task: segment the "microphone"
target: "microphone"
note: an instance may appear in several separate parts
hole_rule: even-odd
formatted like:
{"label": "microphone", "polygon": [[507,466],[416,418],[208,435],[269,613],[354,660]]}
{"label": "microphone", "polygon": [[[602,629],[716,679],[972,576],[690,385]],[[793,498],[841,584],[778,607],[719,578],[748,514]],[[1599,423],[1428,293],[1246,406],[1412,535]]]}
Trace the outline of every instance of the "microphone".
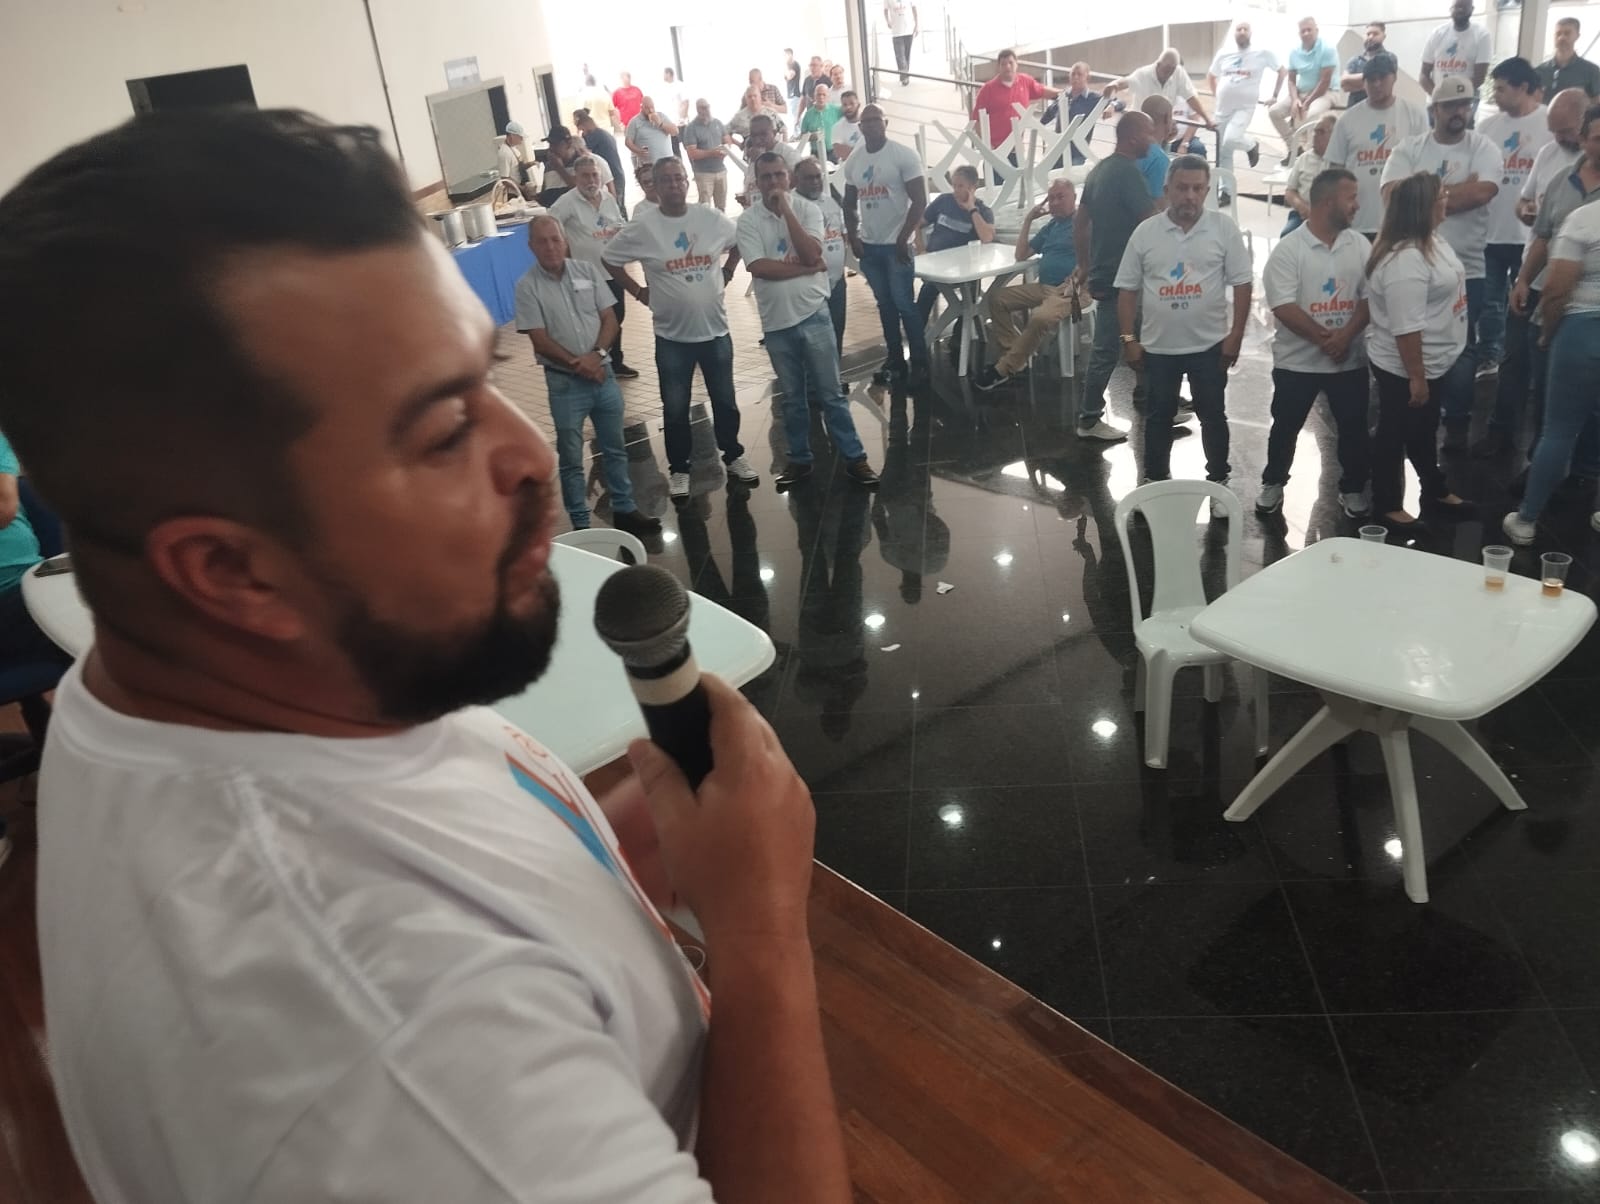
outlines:
{"label": "microphone", "polygon": [[678,763],[693,790],[712,769],[709,704],[688,640],[689,596],[671,573],[655,566],[639,565],[622,569],[609,576],[598,591],[595,604],[595,627],[601,639],[622,658],[631,688],[644,715],[650,738]]}

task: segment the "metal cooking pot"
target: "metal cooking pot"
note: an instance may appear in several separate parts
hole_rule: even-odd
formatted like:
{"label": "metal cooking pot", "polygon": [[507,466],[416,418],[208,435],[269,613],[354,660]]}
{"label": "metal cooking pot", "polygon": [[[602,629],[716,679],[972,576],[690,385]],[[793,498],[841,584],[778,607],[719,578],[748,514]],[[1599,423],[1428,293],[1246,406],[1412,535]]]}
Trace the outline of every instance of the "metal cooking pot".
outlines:
{"label": "metal cooking pot", "polygon": [[468,241],[462,211],[452,210],[432,215],[437,224],[441,238],[447,247],[455,247],[463,245]]}
{"label": "metal cooking pot", "polygon": [[498,232],[493,205],[488,203],[478,203],[466,206],[460,211],[463,216],[466,237],[471,241],[476,241],[493,236]]}

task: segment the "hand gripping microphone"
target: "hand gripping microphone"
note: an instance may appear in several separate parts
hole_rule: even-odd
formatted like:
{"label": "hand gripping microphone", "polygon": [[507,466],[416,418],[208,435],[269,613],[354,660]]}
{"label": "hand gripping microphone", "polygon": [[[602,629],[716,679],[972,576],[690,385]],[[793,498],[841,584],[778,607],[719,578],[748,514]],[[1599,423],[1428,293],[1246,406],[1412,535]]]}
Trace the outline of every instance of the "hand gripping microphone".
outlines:
{"label": "hand gripping microphone", "polygon": [[709,704],[688,642],[689,596],[675,577],[662,569],[645,564],[621,569],[607,578],[598,592],[595,604],[595,625],[600,638],[622,658],[631,687],[643,713],[651,739],[675,760],[694,790],[712,769]]}

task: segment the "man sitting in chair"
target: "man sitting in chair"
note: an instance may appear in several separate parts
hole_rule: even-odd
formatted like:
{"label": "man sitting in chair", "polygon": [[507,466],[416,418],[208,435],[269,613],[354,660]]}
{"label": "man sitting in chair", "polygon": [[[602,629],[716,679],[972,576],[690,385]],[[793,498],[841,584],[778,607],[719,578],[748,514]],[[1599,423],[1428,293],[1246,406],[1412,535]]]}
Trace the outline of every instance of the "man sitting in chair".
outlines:
{"label": "man sitting in chair", "polygon": [[[987,392],[1024,371],[1035,349],[1069,316],[1077,283],[1077,260],[1072,226],[1077,203],[1075,187],[1067,178],[1053,181],[1045,199],[1031,208],[1024,219],[1014,250],[1018,263],[1039,255],[1038,282],[1021,283],[996,290],[990,300],[995,339],[1002,353],[994,367],[983,372],[974,383]],[[1031,309],[1025,329],[1018,331],[1017,313]],[[1034,223],[1048,212],[1050,220],[1035,234]]]}

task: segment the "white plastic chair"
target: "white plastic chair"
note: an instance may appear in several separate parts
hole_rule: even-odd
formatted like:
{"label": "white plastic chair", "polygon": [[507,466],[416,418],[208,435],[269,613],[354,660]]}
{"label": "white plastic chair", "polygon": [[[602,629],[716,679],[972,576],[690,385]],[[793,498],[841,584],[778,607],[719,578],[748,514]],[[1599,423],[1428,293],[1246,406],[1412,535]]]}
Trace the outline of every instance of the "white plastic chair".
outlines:
{"label": "white plastic chair", "polygon": [[[1057,354],[1061,375],[1067,377],[1075,377],[1078,327],[1073,324],[1070,316],[1059,324],[1056,334]],[[1092,301],[1082,309],[1083,324],[1087,329],[1087,336],[1092,343],[1097,317],[1098,302]]]}
{"label": "white plastic chair", "polygon": [[[1221,700],[1223,686],[1222,666],[1234,659],[1197,641],[1189,633],[1190,622],[1207,605],[1194,538],[1197,512],[1217,500],[1227,509],[1228,527],[1225,566],[1226,589],[1240,581],[1243,506],[1235,493],[1222,485],[1200,480],[1170,480],[1150,483],[1133,490],[1118,503],[1113,516],[1128,575],[1136,643],[1141,659],[1137,668],[1134,707],[1146,712],[1145,763],[1152,768],[1165,768],[1168,751],[1173,683],[1177,670],[1195,665],[1204,667],[1204,698],[1212,704]],[[1135,511],[1143,514],[1151,539],[1155,580],[1150,615],[1141,614],[1140,589],[1128,528]],[[1256,668],[1253,682],[1256,754],[1267,753],[1267,674]]]}
{"label": "white plastic chair", "polygon": [[647,552],[643,543],[633,535],[620,529],[599,527],[565,532],[556,536],[554,541],[581,549],[611,559],[623,560],[636,565],[646,564]]}
{"label": "white plastic chair", "polygon": [[1304,123],[1294,131],[1287,149],[1290,160],[1290,164],[1277,167],[1262,178],[1266,189],[1266,202],[1269,218],[1273,212],[1273,202],[1275,194],[1285,190],[1295,161],[1304,150],[1304,143],[1308,142],[1312,133],[1323,118],[1319,118]]}

